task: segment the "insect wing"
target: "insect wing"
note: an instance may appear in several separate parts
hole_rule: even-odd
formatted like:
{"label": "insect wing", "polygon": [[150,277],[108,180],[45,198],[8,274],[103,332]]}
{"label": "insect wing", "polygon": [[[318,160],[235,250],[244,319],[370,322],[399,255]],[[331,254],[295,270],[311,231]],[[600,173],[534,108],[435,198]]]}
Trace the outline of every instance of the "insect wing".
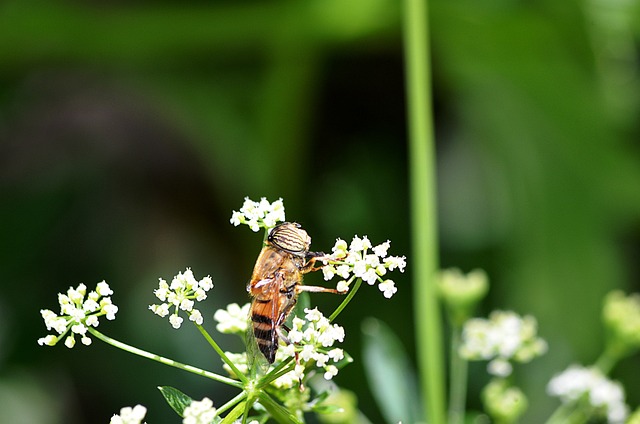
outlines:
{"label": "insect wing", "polygon": [[264,279],[255,283],[253,287],[260,287],[253,300],[250,315],[249,336],[247,344],[250,361],[255,361],[256,358],[261,357],[266,360],[269,364],[274,362],[278,344],[277,326],[280,319],[280,306],[281,302],[279,289],[282,283],[282,279],[277,273],[275,278]]}

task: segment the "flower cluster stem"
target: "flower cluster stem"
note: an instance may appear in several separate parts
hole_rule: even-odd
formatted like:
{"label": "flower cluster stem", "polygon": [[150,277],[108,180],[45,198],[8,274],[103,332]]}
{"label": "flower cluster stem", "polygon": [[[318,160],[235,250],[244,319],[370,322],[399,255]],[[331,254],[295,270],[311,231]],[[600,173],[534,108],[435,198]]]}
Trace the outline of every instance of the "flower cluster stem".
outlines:
{"label": "flower cluster stem", "polygon": [[242,388],[242,383],[236,380],[208,371],[192,366],[181,363],[143,350],[119,341],[103,334],[94,328],[88,328],[88,331],[97,338],[113,346],[133,354],[164,364],[205,377],[232,386],[239,388]]}
{"label": "flower cluster stem", "polygon": [[427,0],[404,0],[404,44],[409,140],[409,173],[412,247],[414,260],[414,307],[418,365],[423,399],[423,404],[427,405],[428,421],[433,424],[441,424],[446,422],[445,407],[444,359],[441,328],[441,321],[436,282],[436,272],[438,260],[435,174],[435,152],[431,101],[428,17]]}
{"label": "flower cluster stem", "polygon": [[450,376],[451,380],[450,385],[449,414],[449,418],[448,423],[453,424],[463,424],[465,415],[467,387],[467,379],[468,361],[459,354],[461,342],[461,328],[457,326],[452,327],[450,361]]}
{"label": "flower cluster stem", "polygon": [[201,325],[195,324],[198,329],[220,357],[231,369],[236,376],[245,384],[249,381],[246,376],[240,372],[236,366],[226,355],[211,336],[209,334]]}
{"label": "flower cluster stem", "polygon": [[333,322],[337,317],[344,309],[348,305],[355,295],[362,284],[362,280],[358,277],[355,282],[353,287],[346,296],[346,297],[330,316],[328,321]]}
{"label": "flower cluster stem", "polygon": [[238,407],[235,405],[246,399],[247,395],[248,394],[244,391],[243,391],[227,402],[223,405],[218,408],[217,409],[218,414],[221,414],[225,412],[229,409],[235,406]]}

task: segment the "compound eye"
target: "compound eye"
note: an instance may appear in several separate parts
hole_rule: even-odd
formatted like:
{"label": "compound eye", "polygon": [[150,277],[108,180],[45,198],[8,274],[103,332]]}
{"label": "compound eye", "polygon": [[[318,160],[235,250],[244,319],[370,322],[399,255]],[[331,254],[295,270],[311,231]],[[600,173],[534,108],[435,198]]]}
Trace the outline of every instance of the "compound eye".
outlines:
{"label": "compound eye", "polygon": [[303,230],[299,224],[285,222],[273,228],[268,237],[268,241],[280,249],[296,254],[306,254],[310,245],[310,238],[304,229]]}

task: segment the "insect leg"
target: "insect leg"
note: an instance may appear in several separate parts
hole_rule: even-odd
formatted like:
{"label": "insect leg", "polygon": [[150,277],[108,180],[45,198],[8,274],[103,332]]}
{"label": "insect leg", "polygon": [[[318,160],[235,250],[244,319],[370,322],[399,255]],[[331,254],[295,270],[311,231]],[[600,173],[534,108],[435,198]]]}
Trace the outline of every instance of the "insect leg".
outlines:
{"label": "insect leg", "polygon": [[328,293],[341,294],[345,294],[346,292],[339,291],[336,289],[317,286],[298,285],[297,287],[296,285],[296,292],[299,293],[304,291],[308,292],[321,293],[321,292]]}

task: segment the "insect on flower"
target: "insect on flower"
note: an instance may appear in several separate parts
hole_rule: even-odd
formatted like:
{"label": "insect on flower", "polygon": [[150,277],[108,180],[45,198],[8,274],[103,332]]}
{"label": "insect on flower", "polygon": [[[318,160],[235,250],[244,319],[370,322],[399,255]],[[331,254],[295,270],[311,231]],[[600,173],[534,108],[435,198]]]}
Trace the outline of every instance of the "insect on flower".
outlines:
{"label": "insect on flower", "polygon": [[253,335],[260,351],[271,365],[274,361],[280,338],[289,345],[291,343],[282,329],[289,331],[285,326],[285,322],[296,303],[298,296],[302,291],[335,293],[340,294],[345,293],[334,289],[316,286],[308,286],[302,285],[303,274],[318,270],[323,266],[315,267],[316,262],[326,257],[324,253],[309,252],[311,239],[305,230],[297,223],[284,222],[278,225],[271,230],[255,264],[251,279],[247,286],[247,290],[252,297],[252,304],[250,312],[251,324]]}

